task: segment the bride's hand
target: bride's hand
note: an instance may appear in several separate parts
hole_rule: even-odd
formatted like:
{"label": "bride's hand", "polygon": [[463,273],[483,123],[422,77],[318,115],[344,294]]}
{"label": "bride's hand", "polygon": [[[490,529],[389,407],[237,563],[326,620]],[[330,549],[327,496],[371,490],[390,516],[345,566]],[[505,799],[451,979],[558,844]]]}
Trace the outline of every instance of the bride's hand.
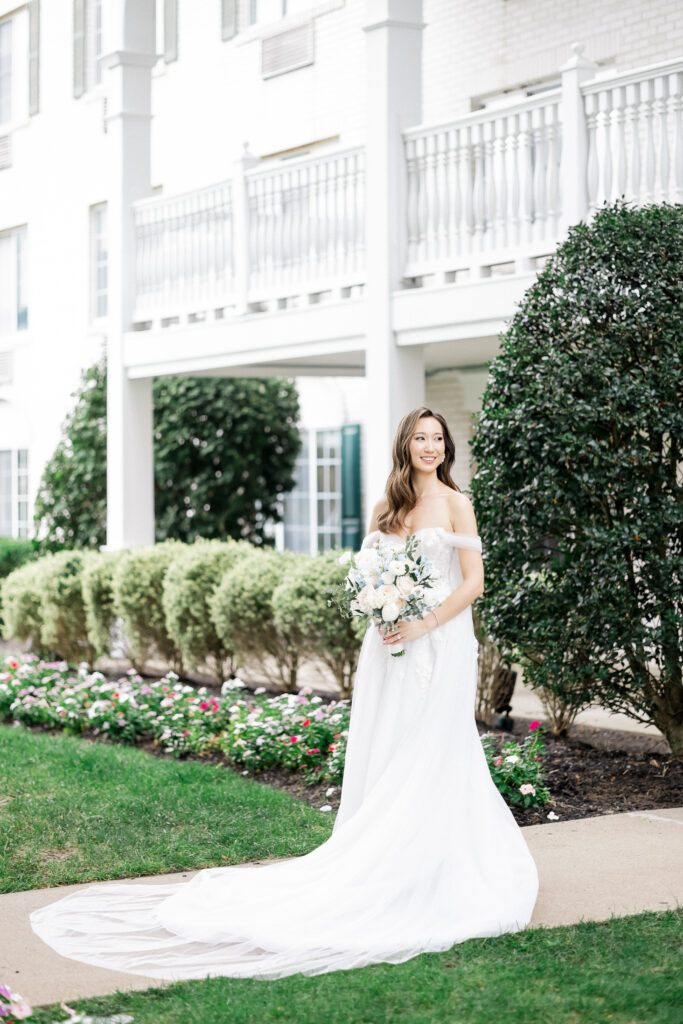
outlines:
{"label": "bride's hand", "polygon": [[386,635],[382,637],[383,644],[390,646],[416,640],[426,635],[430,630],[430,623],[427,616],[421,620],[398,620],[393,626],[389,628]]}

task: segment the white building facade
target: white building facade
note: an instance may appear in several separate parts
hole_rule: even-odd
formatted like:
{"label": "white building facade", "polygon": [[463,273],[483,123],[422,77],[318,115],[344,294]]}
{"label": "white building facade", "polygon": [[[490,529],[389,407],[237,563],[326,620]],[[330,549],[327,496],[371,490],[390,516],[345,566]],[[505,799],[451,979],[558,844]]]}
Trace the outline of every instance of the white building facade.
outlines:
{"label": "white building facade", "polygon": [[30,535],[33,497],[82,370],[106,350],[108,362],[108,546],[150,543],[154,535],[151,383],[157,375],[295,376],[300,386],[305,444],[278,542],[304,551],[355,540],[385,484],[395,426],[406,411],[424,402],[445,413],[456,439],[456,483],[468,486],[468,439],[500,333],[538,270],[571,225],[619,194],[636,203],[683,200],[683,9],[677,0],[477,0],[28,0],[0,0],[0,534]]}

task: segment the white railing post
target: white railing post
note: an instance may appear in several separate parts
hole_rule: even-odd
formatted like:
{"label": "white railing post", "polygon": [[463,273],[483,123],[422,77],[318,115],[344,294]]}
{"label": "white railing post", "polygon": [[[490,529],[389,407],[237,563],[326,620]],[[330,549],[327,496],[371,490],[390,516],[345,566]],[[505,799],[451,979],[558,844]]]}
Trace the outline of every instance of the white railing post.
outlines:
{"label": "white railing post", "polygon": [[568,227],[581,221],[588,213],[587,188],[587,162],[588,146],[586,122],[581,84],[594,76],[597,65],[584,56],[584,44],[574,43],[572,47],[573,55],[567,63],[560,68],[562,75],[562,147],[561,186],[562,202],[561,229],[563,234]]}
{"label": "white railing post", "polygon": [[242,155],[235,161],[232,183],[233,251],[233,262],[235,309],[237,315],[248,313],[249,305],[248,299],[251,267],[251,252],[250,231],[257,226],[250,223],[249,199],[247,185],[247,172],[258,163],[258,159],[248,152],[248,143],[244,142]]}

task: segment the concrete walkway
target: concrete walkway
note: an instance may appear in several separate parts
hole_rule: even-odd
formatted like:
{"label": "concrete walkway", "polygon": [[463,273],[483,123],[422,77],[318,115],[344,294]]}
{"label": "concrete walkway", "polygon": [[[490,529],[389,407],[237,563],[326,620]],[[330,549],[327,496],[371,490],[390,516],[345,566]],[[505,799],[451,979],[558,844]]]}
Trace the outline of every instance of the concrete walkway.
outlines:
{"label": "concrete walkway", "polygon": [[[683,906],[683,808],[632,812],[529,826],[522,829],[538,868],[541,888],[529,928],[567,925],[586,920],[603,920],[650,910],[659,911]],[[0,981],[18,991],[34,1005],[162,985],[158,980],[96,968],[58,956],[31,931],[29,912],[95,882],[80,886],[68,886],[17,893],[0,896]],[[190,880],[195,871],[136,880],[145,884]]]}

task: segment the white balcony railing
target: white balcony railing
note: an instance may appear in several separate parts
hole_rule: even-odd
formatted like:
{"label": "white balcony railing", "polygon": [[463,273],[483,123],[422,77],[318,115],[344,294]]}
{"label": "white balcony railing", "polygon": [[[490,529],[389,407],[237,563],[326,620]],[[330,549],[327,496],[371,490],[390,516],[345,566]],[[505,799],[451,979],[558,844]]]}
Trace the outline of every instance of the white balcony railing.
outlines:
{"label": "white balcony railing", "polygon": [[[403,278],[408,286],[432,274],[443,281],[457,281],[461,276],[487,276],[493,269],[533,269],[535,259],[552,251],[568,223],[589,216],[604,201],[623,195],[635,203],[683,201],[683,60],[581,83],[569,76],[562,86],[508,107],[478,112],[450,123],[404,132],[406,197]],[[365,280],[365,151],[357,148],[255,168],[253,158],[240,162],[235,179],[177,197],[148,199],[135,204],[136,254],[135,326],[141,327],[204,319],[214,311],[250,312],[359,294]],[[564,117],[571,118],[573,145],[566,143]]]}

